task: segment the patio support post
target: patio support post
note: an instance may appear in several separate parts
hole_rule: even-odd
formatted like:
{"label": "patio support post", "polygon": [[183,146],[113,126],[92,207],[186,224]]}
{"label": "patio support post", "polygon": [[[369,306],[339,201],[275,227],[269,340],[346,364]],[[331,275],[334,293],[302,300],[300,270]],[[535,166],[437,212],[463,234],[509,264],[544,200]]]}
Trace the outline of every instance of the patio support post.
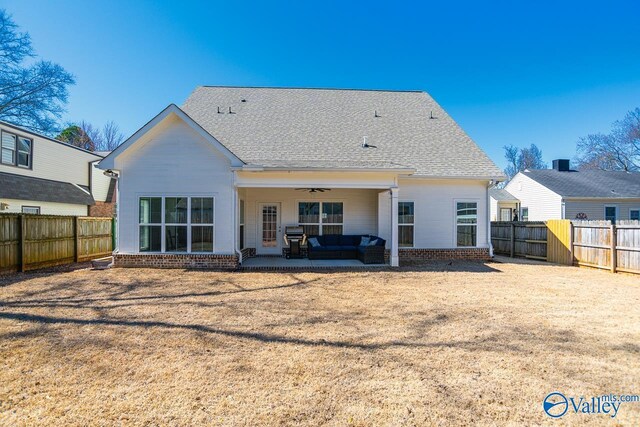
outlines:
{"label": "patio support post", "polygon": [[390,262],[392,267],[399,267],[398,238],[398,189],[399,188],[395,187],[390,188],[391,200],[391,255]]}

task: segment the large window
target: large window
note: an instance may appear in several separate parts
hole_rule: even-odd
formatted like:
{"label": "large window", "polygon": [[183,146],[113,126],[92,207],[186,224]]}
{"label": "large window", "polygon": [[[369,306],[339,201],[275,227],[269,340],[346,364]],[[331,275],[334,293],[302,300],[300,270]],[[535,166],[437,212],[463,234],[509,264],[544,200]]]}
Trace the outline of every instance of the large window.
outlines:
{"label": "large window", "polygon": [[629,219],[632,220],[640,220],[640,209],[630,209],[629,215]]}
{"label": "large window", "polygon": [[398,243],[399,247],[414,247],[414,202],[398,202]]}
{"label": "large window", "polygon": [[615,223],[617,219],[617,207],[615,206],[605,206],[604,210],[605,210],[604,214],[605,218],[605,220],[612,221],[610,222]]}
{"label": "large window", "polygon": [[344,219],[343,206],[343,202],[299,202],[299,215],[298,222],[303,228],[306,235],[313,235],[343,234],[343,225]]}
{"label": "large window", "polygon": [[457,246],[477,246],[477,202],[456,202],[456,216]]}
{"label": "large window", "polygon": [[8,132],[2,131],[0,145],[1,149],[0,158],[1,163],[4,164],[28,168],[31,168],[32,148],[32,140]]}
{"label": "large window", "polygon": [[139,251],[144,252],[213,252],[214,215],[213,198],[207,197],[141,197],[139,201]]}
{"label": "large window", "polygon": [[521,210],[521,221],[528,221],[529,219],[529,211],[528,207],[522,207]]}

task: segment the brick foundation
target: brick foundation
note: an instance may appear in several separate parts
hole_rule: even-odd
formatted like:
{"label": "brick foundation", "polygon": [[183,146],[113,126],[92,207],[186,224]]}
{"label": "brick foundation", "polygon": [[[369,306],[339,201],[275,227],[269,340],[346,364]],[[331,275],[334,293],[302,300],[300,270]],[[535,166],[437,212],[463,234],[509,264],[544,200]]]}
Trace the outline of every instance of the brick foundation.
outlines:
{"label": "brick foundation", "polygon": [[94,217],[113,217],[115,212],[115,204],[108,202],[100,202],[96,201],[94,205],[89,206],[89,216]]}
{"label": "brick foundation", "polygon": [[[399,249],[399,259],[401,263],[405,262],[412,263],[431,260],[449,260],[454,259],[458,260],[479,261],[490,261],[489,248],[453,248],[451,249]],[[387,256],[385,253],[385,260]]]}
{"label": "brick foundation", "polygon": [[228,270],[236,270],[239,264],[237,255],[194,254],[114,254],[114,267],[164,268],[197,269]]}

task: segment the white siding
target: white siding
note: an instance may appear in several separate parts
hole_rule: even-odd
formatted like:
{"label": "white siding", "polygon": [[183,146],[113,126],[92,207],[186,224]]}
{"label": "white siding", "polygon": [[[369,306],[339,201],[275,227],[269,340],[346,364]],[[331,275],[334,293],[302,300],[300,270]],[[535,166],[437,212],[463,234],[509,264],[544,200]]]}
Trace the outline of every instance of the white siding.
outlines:
{"label": "white siding", "polygon": [[[448,180],[431,180],[407,179],[399,181],[399,201],[413,201],[415,205],[415,232],[414,247],[427,249],[436,248],[453,248],[457,247],[456,236],[456,201],[469,201],[478,203],[477,247],[488,247],[487,238],[488,210],[487,201],[487,181]],[[388,195],[381,194],[380,198],[381,212],[387,212],[389,203]]]}
{"label": "white siding", "polygon": [[83,185],[89,185],[89,162],[99,160],[100,157],[84,151],[34,135],[16,130],[8,126],[0,125],[0,129],[29,138],[33,140],[32,159],[32,168],[30,169],[0,164],[0,172],[15,174]]}
{"label": "white siding", "polygon": [[51,202],[33,201],[6,199],[2,199],[0,202],[8,204],[8,209],[6,210],[0,211],[0,213],[21,213],[22,209],[22,206],[40,207],[40,214],[51,215],[61,215],[84,216],[88,214],[88,205],[68,204]]}
{"label": "white siding", "polygon": [[562,197],[521,173],[518,173],[507,185],[505,189],[520,201],[521,208],[528,208],[529,212],[529,221],[544,221],[550,219],[562,219]]}
{"label": "white siding", "polygon": [[97,162],[93,162],[91,170],[92,171],[91,184],[91,188],[93,197],[95,201],[103,202],[106,201],[107,196],[111,181],[111,177],[105,176],[102,169],[97,168]]}
{"label": "white siding", "polygon": [[[286,225],[298,225],[298,203],[309,201],[328,201],[343,202],[344,223],[343,228],[343,234],[378,234],[377,202],[378,190],[362,189],[335,189],[322,193],[309,193],[305,191],[299,191],[289,188],[245,188],[240,190],[239,197],[245,200],[245,248],[256,248],[259,242],[258,233],[258,223],[260,216],[258,212],[258,203],[281,202],[281,217],[282,233]],[[282,234],[278,238],[282,240]]]}
{"label": "white siding", "polygon": [[640,209],[640,198],[632,200],[608,200],[604,201],[582,200],[567,200],[565,203],[565,211],[566,219],[575,219],[578,213],[586,213],[588,220],[604,220],[604,212],[605,206],[617,206],[617,219],[621,220],[625,220],[629,219],[629,211],[632,209]]}
{"label": "white siding", "polygon": [[138,199],[142,196],[215,196],[215,214],[214,249],[217,254],[234,254],[233,187],[233,175],[230,169],[230,162],[206,140],[180,119],[173,115],[168,117],[146,134],[132,147],[116,158],[116,169],[121,172],[119,184],[119,251],[123,253],[138,253]]}

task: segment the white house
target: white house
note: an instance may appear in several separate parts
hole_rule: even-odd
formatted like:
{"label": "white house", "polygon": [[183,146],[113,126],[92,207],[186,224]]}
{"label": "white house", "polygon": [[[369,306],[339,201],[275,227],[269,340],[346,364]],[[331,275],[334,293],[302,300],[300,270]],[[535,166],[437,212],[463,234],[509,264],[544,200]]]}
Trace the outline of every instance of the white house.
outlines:
{"label": "white house", "polygon": [[497,188],[492,188],[489,190],[490,200],[490,215],[491,221],[511,221],[517,218],[519,219],[520,207],[520,201],[506,190]]}
{"label": "white house", "polygon": [[113,215],[115,196],[115,181],[104,175],[103,171],[96,167],[98,161],[102,160],[102,155],[81,149],[9,123],[0,121],[1,154],[0,159],[0,213],[21,213],[62,215],[93,216]]}
{"label": "white house", "polygon": [[516,198],[520,204],[520,218],[524,220],[541,221],[553,219],[623,220],[640,220],[640,173],[617,171],[587,170],[576,171],[570,168],[569,159],[553,160],[553,168],[541,170],[526,170],[517,174],[506,186],[505,190]]}
{"label": "white house", "polygon": [[114,261],[121,266],[199,267],[234,268],[247,257],[283,254],[285,225],[302,225],[308,235],[372,235],[386,240],[387,262],[396,267],[401,259],[464,258],[485,259],[490,256],[488,187],[505,178],[499,169],[427,93],[418,91],[397,91],[221,87],[198,87],[181,108],[171,104],[100,162],[100,168],[118,173],[118,246]]}

